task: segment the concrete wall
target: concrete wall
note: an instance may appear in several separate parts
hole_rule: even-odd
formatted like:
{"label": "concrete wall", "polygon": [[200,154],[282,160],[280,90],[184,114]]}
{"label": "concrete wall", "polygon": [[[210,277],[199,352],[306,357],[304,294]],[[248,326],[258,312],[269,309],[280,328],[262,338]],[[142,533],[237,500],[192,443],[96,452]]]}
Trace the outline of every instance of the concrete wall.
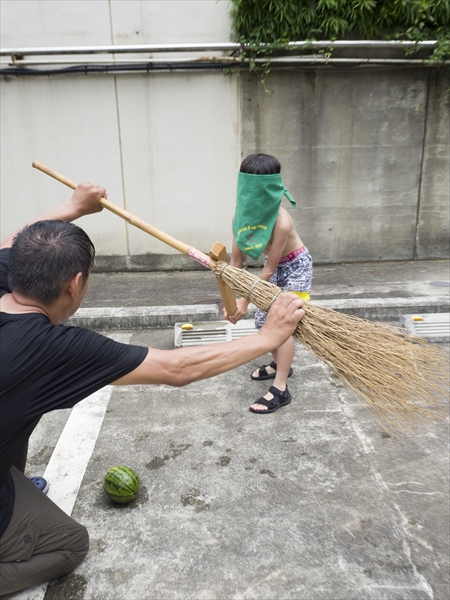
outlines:
{"label": "concrete wall", "polygon": [[[1,228],[3,236],[67,198],[71,191],[30,167],[35,158],[76,181],[91,180],[107,186],[110,200],[181,240],[207,252],[217,239],[231,247],[231,218],[234,210],[236,175],[242,156],[260,150],[280,157],[285,181],[300,206],[293,214],[298,230],[317,262],[442,258],[448,256],[449,182],[449,70],[424,68],[324,68],[271,70],[266,91],[254,74],[204,72],[10,78],[1,82]],[[88,0],[1,0],[1,46],[14,47],[164,43],[223,42],[229,40],[228,0]],[[107,212],[80,220],[97,247],[97,269],[197,268],[197,264]]]}
{"label": "concrete wall", "polygon": [[450,88],[449,70],[420,68],[342,69],[330,68],[271,72],[264,89],[253,74],[242,75],[243,145],[244,155],[260,150],[276,155],[280,160],[286,185],[298,202],[299,209],[291,212],[298,230],[317,262],[430,259],[448,257],[449,186],[450,172],[449,131],[449,103],[445,101],[445,91]]}
{"label": "concrete wall", "polygon": [[[1,217],[2,237],[28,220],[44,213],[68,197],[71,192],[59,183],[31,168],[32,160],[39,160],[77,182],[89,180],[104,185],[109,193],[109,199],[178,239],[207,252],[218,239],[231,246],[231,222],[235,199],[235,180],[240,161],[240,108],[239,79],[219,72],[171,73],[12,78],[1,81]],[[2,47],[14,47],[164,43],[224,42],[229,39],[228,2],[223,0],[125,1],[1,1]],[[79,221],[94,241],[98,255],[97,266],[109,269],[196,266],[191,260],[104,210],[99,214]]]}
{"label": "concrete wall", "polygon": [[416,239],[415,258],[422,259],[448,256],[449,237],[450,161],[450,68],[445,72],[441,70],[437,72],[433,70],[429,72],[428,87],[422,174],[418,204],[418,221],[416,233]]}

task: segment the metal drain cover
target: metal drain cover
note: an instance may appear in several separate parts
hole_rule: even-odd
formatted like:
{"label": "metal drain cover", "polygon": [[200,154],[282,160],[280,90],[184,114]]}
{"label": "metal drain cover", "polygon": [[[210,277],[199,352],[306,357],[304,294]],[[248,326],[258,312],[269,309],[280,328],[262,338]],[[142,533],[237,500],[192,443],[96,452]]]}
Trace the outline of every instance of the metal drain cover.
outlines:
{"label": "metal drain cover", "polygon": [[430,314],[417,314],[401,315],[400,320],[401,326],[411,335],[425,338],[431,342],[450,342],[450,313],[432,313]]}
{"label": "metal drain cover", "polygon": [[175,338],[174,343],[175,347],[197,346],[221,342],[229,341],[257,333],[258,329],[255,329],[254,320],[244,320],[240,321],[234,325],[225,320],[219,321],[214,321],[194,322],[192,329],[183,329],[182,326],[186,323],[175,323]]}

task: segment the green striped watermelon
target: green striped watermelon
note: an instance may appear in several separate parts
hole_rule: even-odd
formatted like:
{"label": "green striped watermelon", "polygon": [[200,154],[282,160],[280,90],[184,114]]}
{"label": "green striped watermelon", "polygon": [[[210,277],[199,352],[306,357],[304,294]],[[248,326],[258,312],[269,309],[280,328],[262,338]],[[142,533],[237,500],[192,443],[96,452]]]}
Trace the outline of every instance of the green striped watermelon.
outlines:
{"label": "green striped watermelon", "polygon": [[140,481],[139,477],[131,468],[124,466],[116,466],[109,469],[104,478],[103,487],[106,494],[113,502],[126,504],[135,499],[140,489]]}

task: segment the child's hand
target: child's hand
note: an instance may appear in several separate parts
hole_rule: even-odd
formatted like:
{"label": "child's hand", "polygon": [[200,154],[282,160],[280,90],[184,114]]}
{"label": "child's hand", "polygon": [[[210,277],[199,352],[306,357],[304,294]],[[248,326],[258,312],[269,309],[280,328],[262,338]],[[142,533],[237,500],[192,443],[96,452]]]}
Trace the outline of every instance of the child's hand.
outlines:
{"label": "child's hand", "polygon": [[236,302],[237,308],[233,315],[228,315],[225,308],[223,310],[224,318],[228,320],[234,324],[242,318],[247,315],[248,311],[248,307],[249,301],[244,298],[239,298]]}

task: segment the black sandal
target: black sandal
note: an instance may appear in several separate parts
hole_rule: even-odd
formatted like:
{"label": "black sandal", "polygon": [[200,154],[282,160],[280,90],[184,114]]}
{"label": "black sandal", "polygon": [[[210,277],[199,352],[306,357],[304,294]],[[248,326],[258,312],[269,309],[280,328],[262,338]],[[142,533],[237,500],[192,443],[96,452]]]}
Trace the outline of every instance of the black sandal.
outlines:
{"label": "black sandal", "polygon": [[[276,374],[277,364],[273,361],[268,365],[264,365],[259,368],[259,371],[257,376],[253,376],[253,374],[251,374],[251,379],[254,380],[261,380],[274,379]],[[266,367],[269,366],[276,370],[275,371],[274,373],[268,373]],[[291,367],[288,374],[288,378],[289,377],[293,374],[293,370]]]}
{"label": "black sandal", "polygon": [[254,404],[260,404],[268,407],[267,410],[256,410],[251,407],[248,409],[253,412],[260,414],[271,413],[277,410],[281,407],[288,405],[291,401],[291,395],[289,392],[287,386],[285,391],[280,391],[277,387],[272,386],[268,389],[274,396],[272,400],[267,400],[262,397],[255,401]]}

